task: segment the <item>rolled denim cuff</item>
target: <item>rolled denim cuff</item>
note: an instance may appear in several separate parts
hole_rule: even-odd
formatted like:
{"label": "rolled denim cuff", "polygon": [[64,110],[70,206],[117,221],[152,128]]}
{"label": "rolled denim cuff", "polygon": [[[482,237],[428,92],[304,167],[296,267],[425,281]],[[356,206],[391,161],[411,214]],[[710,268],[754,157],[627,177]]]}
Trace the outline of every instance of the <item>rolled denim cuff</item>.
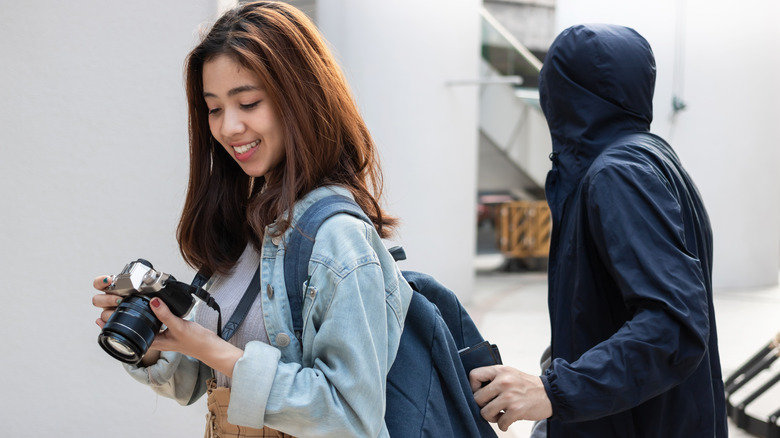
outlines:
{"label": "rolled denim cuff", "polygon": [[182,354],[175,352],[161,352],[159,360],[155,363],[149,366],[145,367],[129,364],[122,364],[125,369],[134,379],[143,384],[151,386],[159,386],[164,385],[171,380],[182,358]]}
{"label": "rolled denim cuff", "polygon": [[186,405],[194,402],[194,394],[199,395],[203,392],[198,390],[200,361],[176,352],[161,352],[160,359],[155,363],[147,367],[140,367],[133,365],[123,364],[126,371],[137,381],[148,386],[156,393],[162,396],[176,400],[180,405]]}
{"label": "rolled denim cuff", "polygon": [[266,407],[280,359],[282,353],[277,349],[260,341],[251,341],[245,347],[244,354],[235,364],[231,381],[231,394],[228,409],[228,423],[261,429],[264,425],[264,416]]}

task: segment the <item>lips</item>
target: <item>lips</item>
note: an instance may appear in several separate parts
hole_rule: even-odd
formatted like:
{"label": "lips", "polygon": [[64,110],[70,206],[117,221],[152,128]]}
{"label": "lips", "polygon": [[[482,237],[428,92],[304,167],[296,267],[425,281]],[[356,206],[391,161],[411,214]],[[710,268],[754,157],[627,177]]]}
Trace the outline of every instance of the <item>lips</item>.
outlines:
{"label": "lips", "polygon": [[233,146],[234,149],[237,154],[242,154],[247,152],[251,149],[257,146],[260,142],[260,140],[256,140],[252,142],[244,145],[238,146]]}
{"label": "lips", "polygon": [[254,141],[243,145],[237,146],[232,146],[234,150],[235,154],[237,160],[242,161],[248,160],[254,152],[259,144],[260,144],[260,140],[256,140]]}

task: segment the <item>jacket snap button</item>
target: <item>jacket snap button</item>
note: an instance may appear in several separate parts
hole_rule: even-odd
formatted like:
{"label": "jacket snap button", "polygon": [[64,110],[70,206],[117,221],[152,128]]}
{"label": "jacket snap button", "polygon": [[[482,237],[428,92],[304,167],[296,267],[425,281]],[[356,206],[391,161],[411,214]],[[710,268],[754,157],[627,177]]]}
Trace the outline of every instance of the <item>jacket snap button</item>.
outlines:
{"label": "jacket snap button", "polygon": [[273,298],[274,294],[274,290],[271,284],[269,282],[267,285],[267,296],[270,298],[268,299]]}
{"label": "jacket snap button", "polygon": [[272,236],[271,240],[273,244],[273,245],[277,246],[281,243],[282,237],[283,236]]}
{"label": "jacket snap button", "polygon": [[276,336],[276,344],[281,347],[285,347],[289,345],[290,343],[290,336],[285,333],[281,333]]}
{"label": "jacket snap button", "polygon": [[316,289],[312,287],[310,287],[308,291],[309,295],[312,299],[315,297],[316,293]]}

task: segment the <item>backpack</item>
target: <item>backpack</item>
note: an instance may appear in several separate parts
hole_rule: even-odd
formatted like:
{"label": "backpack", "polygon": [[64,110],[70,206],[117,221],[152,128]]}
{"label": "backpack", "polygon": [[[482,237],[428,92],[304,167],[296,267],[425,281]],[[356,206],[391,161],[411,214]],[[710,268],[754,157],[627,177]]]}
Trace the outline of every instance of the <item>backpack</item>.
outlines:
{"label": "backpack", "polygon": [[[391,437],[439,437],[454,438],[497,437],[492,428],[481,416],[468,381],[468,371],[476,367],[502,363],[497,347],[486,342],[474,323],[453,292],[427,274],[410,271],[401,272],[414,291],[406,317],[396,358],[387,376],[385,422]],[[296,336],[300,336],[303,327],[302,314],[303,293],[308,283],[308,266],[317,230],[324,221],[334,215],[346,213],[361,219],[373,226],[372,222],[352,199],[339,195],[331,195],[316,202],[306,210],[294,227],[284,258],[284,276]],[[406,259],[403,250],[398,247],[389,249],[396,260]]]}

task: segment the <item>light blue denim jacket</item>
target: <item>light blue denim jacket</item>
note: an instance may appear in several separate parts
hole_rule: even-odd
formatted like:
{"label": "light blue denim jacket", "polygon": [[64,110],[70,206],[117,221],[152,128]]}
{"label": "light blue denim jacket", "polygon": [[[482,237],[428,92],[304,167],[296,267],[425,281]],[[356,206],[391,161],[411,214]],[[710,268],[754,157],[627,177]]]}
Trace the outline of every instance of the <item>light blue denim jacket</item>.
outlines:
{"label": "light blue denim jacket", "polygon": [[[257,428],[265,425],[299,437],[388,437],[384,422],[386,377],[395,357],[412,292],[375,230],[363,221],[343,213],[328,219],[318,231],[309,266],[311,278],[307,291],[302,285],[304,326],[300,343],[294,336],[283,272],[285,248],[291,229],[281,238],[272,238],[273,224],[266,233],[262,245],[261,293],[264,321],[271,345],[256,341],[247,344],[243,355],[234,366],[228,416],[229,423]],[[211,370],[196,359],[173,352],[164,352],[157,363],[147,368],[126,367],[132,376],[161,394],[184,404],[192,403],[204,393]],[[315,201],[334,193],[352,197],[346,189],[332,186],[315,189],[295,205],[294,222]]]}

